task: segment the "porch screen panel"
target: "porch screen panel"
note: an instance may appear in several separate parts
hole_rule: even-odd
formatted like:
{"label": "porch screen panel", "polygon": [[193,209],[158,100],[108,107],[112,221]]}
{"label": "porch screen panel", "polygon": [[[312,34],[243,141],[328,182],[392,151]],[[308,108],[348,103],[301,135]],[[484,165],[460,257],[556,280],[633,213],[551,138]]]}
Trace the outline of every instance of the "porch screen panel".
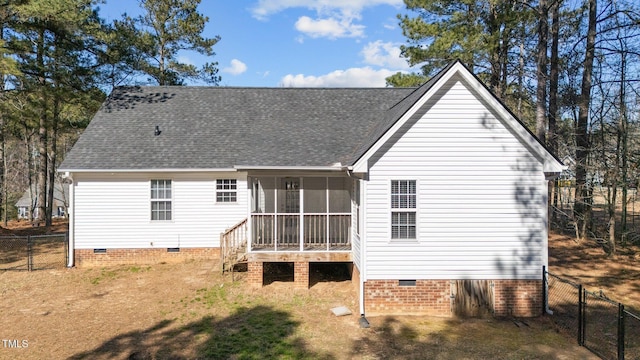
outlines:
{"label": "porch screen panel", "polygon": [[275,215],[254,214],[251,218],[252,224],[252,249],[257,250],[274,250],[274,225]]}
{"label": "porch screen panel", "polygon": [[327,178],[323,177],[316,178],[314,177],[304,178],[303,185],[304,189],[304,246],[305,250],[326,250],[327,214]]}
{"label": "porch screen panel", "polygon": [[350,193],[351,183],[350,179],[346,178],[329,178],[329,213],[350,213],[351,209],[350,208],[351,200]]}
{"label": "porch screen panel", "polygon": [[266,177],[264,178],[255,179],[253,183],[253,190],[252,213],[275,213],[275,179],[273,178]]}
{"label": "porch screen panel", "polygon": [[276,182],[274,177],[255,178],[252,184],[252,214],[251,218],[252,234],[252,250],[275,250],[275,214]]}
{"label": "porch screen panel", "polygon": [[304,214],[323,213],[327,213],[326,185],[327,179],[323,177],[321,178],[304,178]]}
{"label": "porch screen panel", "polygon": [[299,214],[300,210],[300,178],[281,178],[279,183],[277,203],[278,209],[278,213],[283,214]]}
{"label": "porch screen panel", "polygon": [[329,249],[334,250],[342,250],[350,248],[351,205],[351,180],[347,178],[329,178],[329,226],[328,235]]}
{"label": "porch screen panel", "polygon": [[277,193],[277,228],[276,232],[277,236],[277,250],[283,250],[289,249],[294,250],[299,250],[300,242],[300,178],[280,178]]}
{"label": "porch screen panel", "polygon": [[277,215],[277,224],[278,228],[277,233],[278,238],[277,249],[280,250],[299,250],[300,242],[299,244],[300,233],[300,215]]}

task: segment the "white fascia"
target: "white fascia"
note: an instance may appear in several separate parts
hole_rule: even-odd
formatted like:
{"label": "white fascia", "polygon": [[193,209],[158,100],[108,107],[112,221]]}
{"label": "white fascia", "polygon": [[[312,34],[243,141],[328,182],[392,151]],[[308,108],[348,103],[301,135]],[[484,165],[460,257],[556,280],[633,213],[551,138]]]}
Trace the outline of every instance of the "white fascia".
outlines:
{"label": "white fascia", "polygon": [[79,173],[139,173],[168,172],[183,173],[206,172],[235,172],[238,170],[235,168],[141,168],[137,169],[59,169],[58,172],[63,172],[70,173],[68,172]]}
{"label": "white fascia", "polygon": [[350,167],[341,165],[335,166],[260,166],[238,165],[233,168],[238,171],[257,170],[267,170],[274,171],[272,170],[295,171],[345,171],[350,170]]}

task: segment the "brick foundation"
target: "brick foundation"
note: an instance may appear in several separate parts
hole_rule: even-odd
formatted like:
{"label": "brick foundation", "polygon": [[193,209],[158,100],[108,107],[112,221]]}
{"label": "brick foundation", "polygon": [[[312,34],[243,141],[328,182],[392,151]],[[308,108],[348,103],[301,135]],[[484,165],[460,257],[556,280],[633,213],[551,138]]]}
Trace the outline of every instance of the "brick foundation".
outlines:
{"label": "brick foundation", "polygon": [[[366,315],[379,315],[414,314],[442,316],[452,316],[451,301],[451,280],[417,280],[414,286],[400,286],[399,280],[370,280],[364,283],[365,305]],[[494,280],[494,316],[499,317],[513,316],[518,317],[534,317],[542,314],[542,285],[541,280]]]}
{"label": "brick foundation", "polygon": [[214,260],[220,259],[220,248],[180,248],[178,252],[170,252],[165,248],[156,248],[152,249],[106,249],[106,253],[94,253],[93,249],[74,249],[75,265],[79,267],[106,266],[115,265],[144,265],[162,263],[177,263],[195,259]]}
{"label": "brick foundation", "polygon": [[307,289],[309,288],[309,262],[294,262],[294,286],[298,288],[302,288]]}
{"label": "brick foundation", "polygon": [[260,262],[250,261],[247,265],[247,276],[246,280],[248,285],[252,287],[258,288],[263,286],[263,273],[264,263]]}
{"label": "brick foundation", "polygon": [[504,316],[527,317],[538,316],[542,314],[543,295],[542,294],[542,280],[494,280],[494,315],[500,317]]}
{"label": "brick foundation", "polygon": [[369,280],[364,283],[365,305],[365,311],[367,315],[424,314],[424,315],[447,316],[451,316],[450,280],[416,280],[415,286],[400,286],[398,280]]}

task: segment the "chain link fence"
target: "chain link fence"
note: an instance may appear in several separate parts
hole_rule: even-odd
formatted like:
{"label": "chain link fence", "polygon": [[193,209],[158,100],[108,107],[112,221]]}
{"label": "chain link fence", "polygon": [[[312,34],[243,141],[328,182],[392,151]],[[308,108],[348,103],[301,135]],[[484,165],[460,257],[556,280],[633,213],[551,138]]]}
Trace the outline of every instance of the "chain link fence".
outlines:
{"label": "chain link fence", "polygon": [[626,309],[624,305],[608,298],[601,292],[591,292],[583,288],[583,286],[550,273],[544,270],[546,309],[559,329],[576,336],[578,343],[604,359],[629,359],[640,360],[640,316]]}
{"label": "chain link fence", "polygon": [[631,359],[640,360],[640,315],[631,312],[623,308],[622,311],[623,312],[624,332],[625,336],[624,341],[624,358]]}
{"label": "chain link fence", "polygon": [[29,271],[62,268],[66,267],[68,258],[68,233],[61,234],[21,236],[8,236],[0,237],[0,270],[22,270]]}
{"label": "chain link fence", "polygon": [[580,285],[554,275],[547,272],[546,280],[548,293],[547,300],[547,308],[552,309],[555,323],[558,327],[566,331],[578,328],[580,319],[579,314],[579,298],[581,291]]}
{"label": "chain link fence", "polygon": [[591,292],[583,290],[583,345],[590,350],[604,359],[617,359],[618,347],[618,336],[623,334],[618,334],[618,303],[607,298],[603,294]]}

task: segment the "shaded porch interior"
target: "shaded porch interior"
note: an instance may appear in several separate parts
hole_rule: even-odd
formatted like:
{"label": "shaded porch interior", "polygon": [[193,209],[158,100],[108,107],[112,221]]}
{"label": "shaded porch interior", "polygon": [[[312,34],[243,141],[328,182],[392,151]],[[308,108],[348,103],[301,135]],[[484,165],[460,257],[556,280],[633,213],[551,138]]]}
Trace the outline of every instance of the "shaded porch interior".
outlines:
{"label": "shaded porch interior", "polygon": [[251,232],[250,252],[259,251],[351,251],[351,209],[353,180],[346,177],[284,177],[258,176],[251,178],[252,193],[252,203],[250,220]]}

